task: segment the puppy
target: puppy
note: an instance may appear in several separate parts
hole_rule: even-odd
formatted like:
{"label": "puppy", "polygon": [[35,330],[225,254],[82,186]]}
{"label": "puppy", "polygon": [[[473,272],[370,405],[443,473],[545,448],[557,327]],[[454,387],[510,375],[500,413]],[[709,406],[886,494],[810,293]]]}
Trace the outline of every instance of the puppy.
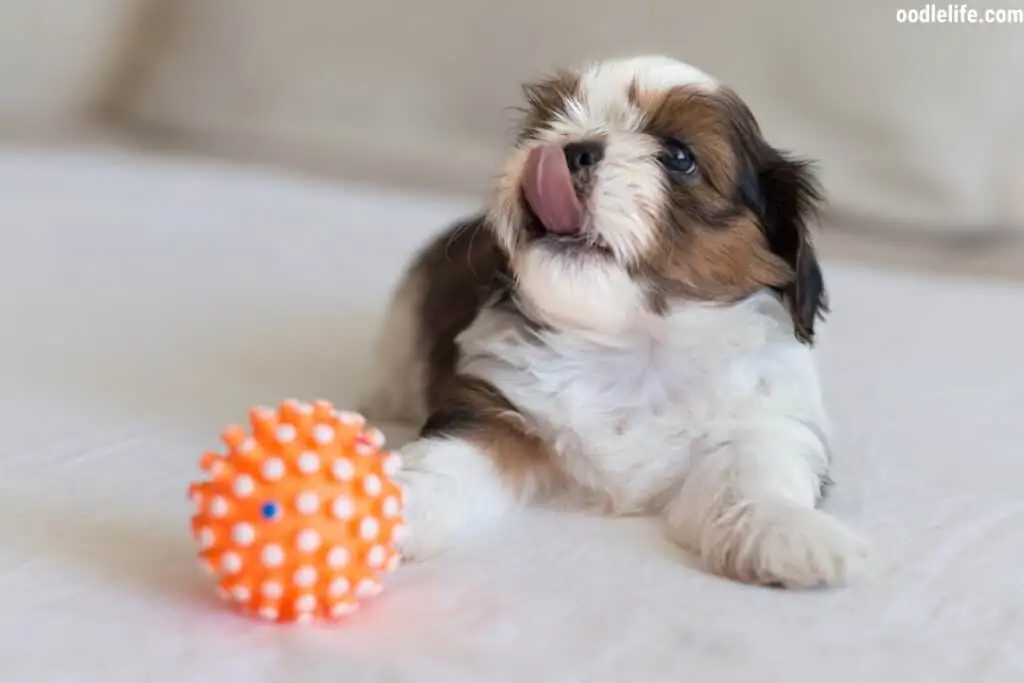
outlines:
{"label": "puppy", "polygon": [[821,196],[809,165],[768,145],[747,105],[734,92],[695,67],[660,56],[607,60],[577,71],[563,71],[526,86],[522,127],[484,210],[445,231],[420,252],[396,289],[380,342],[376,388],[363,408],[376,419],[413,421],[422,426],[418,438],[402,449],[410,529],[400,549],[410,559],[430,557],[519,505],[566,502],[618,515],[661,514],[674,541],[698,555],[709,571],[744,582],[801,588],[842,583],[866,555],[866,544],[843,523],[816,508],[829,481],[829,427],[812,351],[816,322],[826,310],[826,291],[807,225]]}

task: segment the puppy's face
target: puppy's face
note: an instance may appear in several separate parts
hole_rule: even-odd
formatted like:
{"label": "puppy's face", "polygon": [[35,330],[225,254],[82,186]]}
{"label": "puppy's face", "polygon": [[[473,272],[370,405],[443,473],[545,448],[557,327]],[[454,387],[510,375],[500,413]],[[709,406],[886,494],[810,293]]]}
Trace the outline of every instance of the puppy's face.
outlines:
{"label": "puppy's face", "polygon": [[819,197],[807,166],[784,156],[765,141],[752,114],[738,96],[692,66],[664,58],[639,58],[601,63],[582,72],[564,72],[527,86],[525,114],[517,143],[505,164],[490,211],[491,224],[506,252],[526,303],[549,323],[607,333],[620,331],[666,310],[673,300],[733,302],[765,287],[779,290],[789,307],[799,338],[811,341],[815,319],[824,306],[824,288],[804,221]]}

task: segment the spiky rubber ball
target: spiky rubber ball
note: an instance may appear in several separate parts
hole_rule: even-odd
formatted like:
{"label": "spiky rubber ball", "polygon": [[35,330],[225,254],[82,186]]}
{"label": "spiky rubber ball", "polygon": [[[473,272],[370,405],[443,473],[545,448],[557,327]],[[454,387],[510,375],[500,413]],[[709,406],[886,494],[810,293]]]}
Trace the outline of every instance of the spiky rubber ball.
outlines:
{"label": "spiky rubber ball", "polygon": [[354,612],[363,600],[379,594],[384,576],[401,562],[395,544],[404,532],[404,492],[393,478],[402,465],[397,454],[384,451],[384,435],[357,413],[336,410],[330,402],[301,403],[290,399],[274,409],[259,406],[249,411],[251,430],[235,425],[221,433],[227,453],[205,452],[200,462],[207,480],[193,483],[188,492],[197,510],[191,521],[202,566],[217,579],[217,593],[247,614],[274,622],[334,621]]}

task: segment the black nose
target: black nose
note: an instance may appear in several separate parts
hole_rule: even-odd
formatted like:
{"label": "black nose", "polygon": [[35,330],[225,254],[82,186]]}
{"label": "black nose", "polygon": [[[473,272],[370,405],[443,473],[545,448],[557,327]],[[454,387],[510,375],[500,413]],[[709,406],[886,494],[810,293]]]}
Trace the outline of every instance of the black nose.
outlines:
{"label": "black nose", "polygon": [[597,165],[601,160],[603,156],[603,145],[598,142],[589,141],[571,143],[565,146],[564,151],[569,169],[573,174]]}

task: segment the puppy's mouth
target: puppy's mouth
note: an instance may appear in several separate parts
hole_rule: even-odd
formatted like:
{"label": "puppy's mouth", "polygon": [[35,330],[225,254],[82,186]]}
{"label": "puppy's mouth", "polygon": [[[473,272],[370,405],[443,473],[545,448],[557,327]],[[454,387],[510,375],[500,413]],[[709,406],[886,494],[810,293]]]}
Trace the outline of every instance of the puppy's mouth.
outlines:
{"label": "puppy's mouth", "polygon": [[520,185],[522,200],[527,218],[527,231],[536,239],[546,244],[568,250],[592,252],[611,255],[609,247],[589,224],[587,210],[578,194],[562,148],[557,145],[547,145],[533,149],[527,160]]}

